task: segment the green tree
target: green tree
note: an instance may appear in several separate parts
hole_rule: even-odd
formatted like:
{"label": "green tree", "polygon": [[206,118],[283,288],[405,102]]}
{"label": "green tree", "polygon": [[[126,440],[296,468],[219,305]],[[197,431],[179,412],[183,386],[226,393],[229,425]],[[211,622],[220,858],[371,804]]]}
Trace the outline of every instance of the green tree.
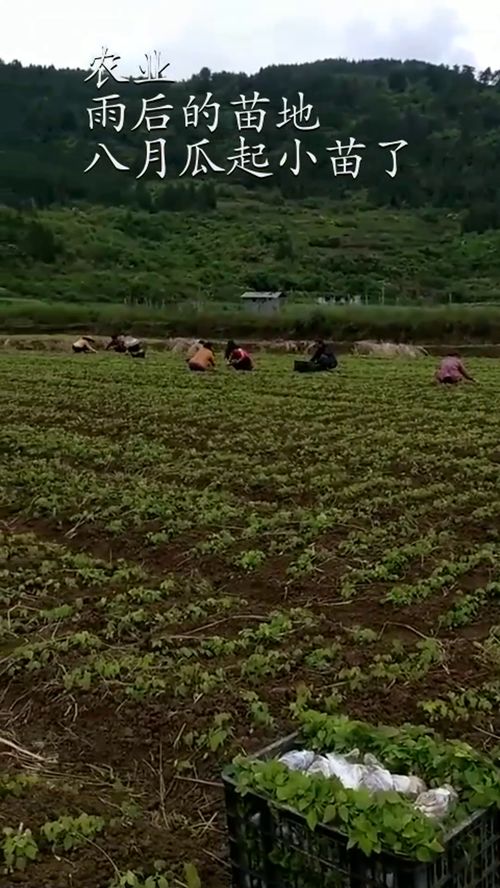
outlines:
{"label": "green tree", "polygon": [[472,206],[465,215],[462,222],[462,230],[464,233],[469,232],[475,232],[480,233],[500,227],[500,218],[499,205],[492,203],[484,203],[478,203]]}
{"label": "green tree", "polygon": [[37,220],[33,220],[28,223],[24,238],[22,245],[25,253],[33,259],[48,263],[54,262],[61,249],[51,229],[46,225]]}

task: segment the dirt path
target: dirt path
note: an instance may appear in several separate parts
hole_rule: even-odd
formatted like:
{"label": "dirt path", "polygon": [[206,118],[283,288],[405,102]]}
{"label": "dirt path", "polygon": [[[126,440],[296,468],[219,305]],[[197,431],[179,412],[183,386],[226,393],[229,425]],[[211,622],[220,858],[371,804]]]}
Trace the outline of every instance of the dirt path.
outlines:
{"label": "dirt path", "polygon": [[[16,334],[0,339],[0,350],[10,352],[68,353],[76,337],[74,334]],[[445,354],[451,349],[457,349],[465,356],[500,357],[500,344],[493,343],[458,345],[452,343],[432,344],[419,343],[430,355],[439,356]],[[280,354],[300,354],[306,351],[311,342],[306,340],[261,340],[241,340],[242,345],[252,351],[266,352]],[[181,337],[177,339],[164,339],[143,337],[150,351],[170,351],[175,343],[183,341]],[[336,349],[339,354],[352,353],[354,342],[339,341],[334,343]],[[95,347],[99,350],[105,346],[107,338],[95,337]],[[224,349],[225,341],[213,339],[217,351]]]}

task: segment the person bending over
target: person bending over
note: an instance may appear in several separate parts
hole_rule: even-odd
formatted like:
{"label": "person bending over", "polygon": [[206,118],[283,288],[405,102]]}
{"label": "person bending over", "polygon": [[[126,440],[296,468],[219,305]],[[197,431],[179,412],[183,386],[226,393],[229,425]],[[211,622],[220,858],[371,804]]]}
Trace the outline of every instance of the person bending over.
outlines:
{"label": "person bending over", "polygon": [[188,366],[191,371],[200,372],[205,372],[212,369],[215,369],[215,361],[212,344],[206,341],[205,343],[188,362]]}
{"label": "person bending over", "polygon": [[126,353],[125,340],[125,336],[122,334],[113,334],[110,340],[107,344],[105,350],[113,349],[117,353]]}
{"label": "person bending over", "polygon": [[195,341],[188,349],[186,353],[186,362],[189,363],[189,362],[205,344],[204,341],[200,339]]}
{"label": "person bending over", "polygon": [[89,344],[95,341],[91,337],[83,336],[75,341],[72,346],[73,353],[96,353],[96,349],[95,349]]}
{"label": "person bending over", "polygon": [[141,341],[134,337],[130,336],[125,336],[124,342],[126,351],[131,357],[136,358],[145,358],[145,348]]}
{"label": "person bending over", "polygon": [[131,357],[138,358],[145,358],[145,348],[139,339],[131,336],[125,336],[121,334],[114,334],[106,347],[106,350],[112,349],[119,353],[128,353]]}
{"label": "person bending over", "polygon": [[458,352],[450,352],[447,356],[443,358],[440,365],[435,374],[434,380],[439,384],[448,384],[455,385],[465,381],[476,382],[465,368]]}
{"label": "person bending over", "polygon": [[333,350],[333,346],[324,342],[323,340],[318,340],[316,343],[316,349],[311,358],[310,361],[317,369],[326,370],[336,369],[338,362]]}
{"label": "person bending over", "polygon": [[236,345],[235,341],[229,341],[226,347],[225,357],[229,366],[236,370],[243,371],[249,371],[253,370],[253,362],[248,352],[242,348]]}

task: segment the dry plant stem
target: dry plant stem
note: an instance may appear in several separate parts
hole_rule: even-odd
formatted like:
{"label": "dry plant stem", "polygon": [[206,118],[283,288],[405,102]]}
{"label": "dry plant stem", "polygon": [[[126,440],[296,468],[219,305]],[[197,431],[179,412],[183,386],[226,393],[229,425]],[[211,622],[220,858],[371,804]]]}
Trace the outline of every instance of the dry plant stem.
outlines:
{"label": "dry plant stem", "polygon": [[394,626],[406,629],[414,633],[420,637],[425,640],[429,640],[430,636],[424,634],[410,625],[392,621],[388,621],[384,623],[384,624],[380,632],[380,637],[384,631],[387,626]]}
{"label": "dry plant stem", "polygon": [[0,744],[3,744],[14,750],[18,753],[26,756],[31,757],[41,762],[49,762],[50,760],[30,751],[23,748],[19,746],[15,743],[7,739],[0,737]]}
{"label": "dry plant stem", "polygon": [[209,786],[218,788],[222,788],[223,784],[220,782],[203,780],[201,779],[193,778],[177,775],[173,779],[183,781],[190,782],[201,785]]}
{"label": "dry plant stem", "polygon": [[230,869],[230,865],[219,857],[206,849],[202,849],[204,854],[208,855],[210,857],[227,869]]}
{"label": "dry plant stem", "polygon": [[164,823],[166,828],[168,829],[168,820],[165,807],[165,798],[166,794],[165,789],[165,784],[163,772],[163,756],[162,743],[160,739],[159,752],[159,781],[160,803],[161,810]]}

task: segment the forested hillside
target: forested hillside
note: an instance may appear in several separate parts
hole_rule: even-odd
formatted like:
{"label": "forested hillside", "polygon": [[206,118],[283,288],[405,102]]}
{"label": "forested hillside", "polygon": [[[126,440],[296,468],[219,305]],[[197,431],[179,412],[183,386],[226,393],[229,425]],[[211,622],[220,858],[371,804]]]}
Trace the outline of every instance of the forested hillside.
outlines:
{"label": "forested hillside", "polygon": [[363,301],[395,303],[492,301],[498,298],[500,279],[500,231],[460,234],[460,214],[431,208],[411,209],[371,208],[364,197],[336,203],[319,198],[302,201],[285,201],[263,191],[249,193],[234,185],[231,193],[219,198],[217,211],[150,212],[126,207],[50,207],[34,213],[6,208],[0,212],[0,254],[4,295],[63,302],[113,302],[169,304],[184,300],[234,302],[245,289],[285,289],[295,299],[308,302],[328,293],[360,295]]}
{"label": "forested hillside", "polygon": [[[421,62],[328,60],[311,64],[269,67],[252,76],[203,70],[187,82],[168,84],[107,81],[100,89],[90,72],[0,64],[0,299],[33,299],[61,303],[121,302],[160,305],[188,300],[234,302],[244,289],[286,289],[293,298],[307,303],[326,293],[359,295],[368,302],[439,302],[498,301],[500,281],[500,72],[440,67]],[[235,102],[254,98],[269,100],[255,105],[266,110],[261,129],[239,129]],[[348,145],[351,138],[367,147],[350,152],[361,157],[358,176],[334,168],[332,147]],[[145,142],[165,138],[165,177],[158,176],[159,163],[151,162],[145,172]],[[192,176],[193,165],[180,177],[188,158],[187,146],[203,141],[206,173]],[[260,177],[233,163],[242,138],[249,147],[250,167],[267,175]],[[396,155],[398,174],[390,177],[391,153],[378,142],[408,142]],[[199,104],[198,126],[188,126],[185,109]],[[148,115],[138,126],[144,101],[161,93],[166,97],[148,104]],[[106,96],[108,105],[106,127],[96,111]],[[155,124],[168,112],[165,129],[148,129],[147,117]],[[99,144],[104,145],[126,170],[116,169]],[[311,110],[293,114],[300,106],[299,92]],[[102,157],[86,174],[98,149]],[[206,116],[200,109],[208,94]]]}
{"label": "forested hillside", "polygon": [[[182,208],[183,200],[172,190],[187,162],[187,146],[208,137],[207,154],[224,172],[199,173],[195,180],[239,181],[249,188],[278,188],[286,198],[323,194],[339,197],[364,187],[375,206],[441,206],[472,209],[469,227],[488,227],[499,222],[500,148],[500,73],[488,70],[479,74],[469,67],[451,69],[421,62],[330,60],[308,64],[266,67],[254,75],[209,72],[206,68],[190,81],[170,84],[142,84],[109,80],[98,88],[96,77],[86,82],[89,72],[0,63],[0,191],[2,202],[15,205],[33,198],[37,206],[82,199],[110,204],[135,203],[147,208],[149,199],[142,186],[148,179],[156,184],[156,208]],[[250,146],[263,144],[265,148],[255,165],[268,161],[272,176],[261,179],[237,168],[228,176],[242,136]],[[333,172],[332,158],[337,139],[347,145],[351,136],[367,148],[353,153],[363,157],[357,178]],[[267,111],[261,131],[238,129],[234,103],[255,94],[270,101],[257,105]],[[154,98],[160,91],[171,108],[165,130],[147,130],[146,120],[137,128],[143,98]],[[216,129],[210,131],[212,112],[199,116],[199,126],[186,126],[184,111],[193,95],[201,104],[209,92],[220,107]],[[154,165],[137,180],[144,166],[145,140],[165,137],[166,177],[160,180]],[[104,127],[94,115],[91,129],[88,108],[98,108],[103,97],[112,95],[127,106],[123,124],[109,119]],[[301,131],[290,122],[281,126],[284,97],[290,109],[299,103],[298,92],[314,110]],[[101,141],[129,171],[116,170],[106,155],[85,175]],[[408,142],[397,154],[398,172],[394,179],[384,171],[392,167],[390,149],[379,148],[378,142]],[[297,169],[295,137],[301,140],[300,174],[291,171]],[[213,193],[200,201],[201,205],[213,206]],[[318,119],[320,128],[308,128]]]}

